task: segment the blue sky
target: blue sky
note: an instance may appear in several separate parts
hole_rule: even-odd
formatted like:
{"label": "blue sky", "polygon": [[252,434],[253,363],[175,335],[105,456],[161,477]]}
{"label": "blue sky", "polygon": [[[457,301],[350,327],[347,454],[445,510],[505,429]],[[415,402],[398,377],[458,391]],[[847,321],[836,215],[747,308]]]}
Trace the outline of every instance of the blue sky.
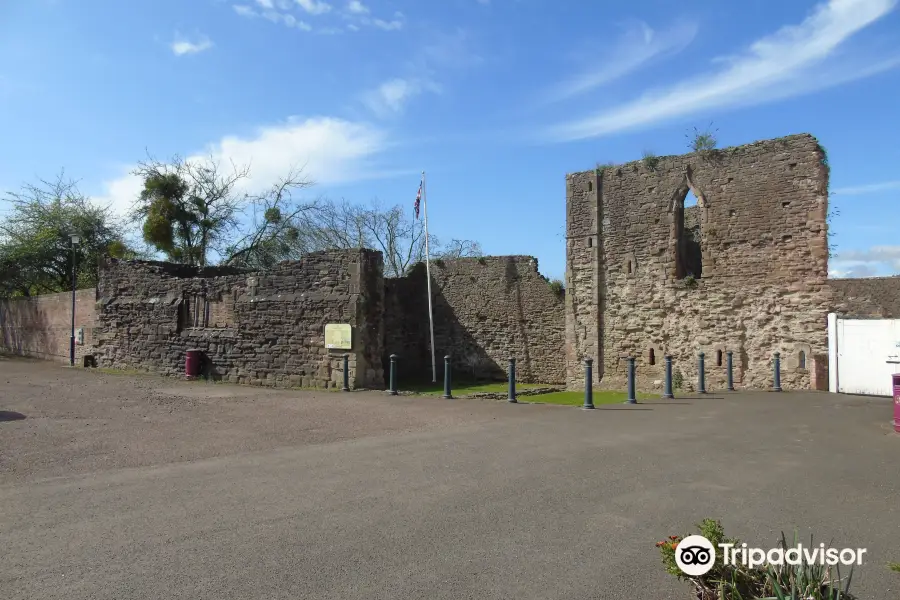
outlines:
{"label": "blue sky", "polygon": [[66,171],[88,194],[125,208],[138,189],[128,170],[149,151],[157,157],[206,153],[252,163],[253,185],[264,186],[298,163],[317,184],[309,193],[359,202],[413,203],[421,169],[427,171],[429,227],[437,237],[477,239],[487,253],[537,255],[543,273],[560,278],[564,271],[565,173],[640,158],[644,150],[660,155],[687,152],[685,131],[714,122],[721,147],[799,132],[813,133],[827,149],[832,167],[831,205],[841,213],[833,225],[839,256],[830,264],[833,275],[880,275],[900,273],[900,247],[893,222],[900,203],[900,152],[897,101],[900,96],[900,17],[896,0],[769,1],[746,2],[645,0],[631,3],[531,0],[0,0],[0,190]]}

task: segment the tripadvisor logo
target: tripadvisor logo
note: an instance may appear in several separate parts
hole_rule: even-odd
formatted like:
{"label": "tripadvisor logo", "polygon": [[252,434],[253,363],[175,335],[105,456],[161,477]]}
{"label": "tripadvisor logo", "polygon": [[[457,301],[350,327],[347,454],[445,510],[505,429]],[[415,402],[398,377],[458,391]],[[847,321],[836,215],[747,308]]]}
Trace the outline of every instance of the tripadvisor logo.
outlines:
{"label": "tripadvisor logo", "polygon": [[[841,549],[827,548],[822,543],[817,547],[803,547],[800,543],[793,547],[772,549],[750,548],[745,543],[738,546],[731,543],[722,543],[717,546],[724,565],[742,565],[751,569],[767,564],[776,566],[783,565],[799,565],[804,564],[828,566],[843,565],[861,565],[863,556],[868,550],[848,548]],[[691,535],[681,540],[675,548],[675,562],[687,576],[701,576],[709,572],[715,564],[717,550],[707,538],[699,535]]]}

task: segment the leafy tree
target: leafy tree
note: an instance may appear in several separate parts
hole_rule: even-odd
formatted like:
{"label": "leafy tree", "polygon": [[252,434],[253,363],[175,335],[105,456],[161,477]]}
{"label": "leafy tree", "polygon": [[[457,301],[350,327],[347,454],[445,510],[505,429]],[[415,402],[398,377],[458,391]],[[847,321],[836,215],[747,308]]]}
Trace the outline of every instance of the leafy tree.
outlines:
{"label": "leafy tree", "polygon": [[81,288],[96,285],[99,274],[99,262],[104,257],[130,258],[136,255],[124,241],[123,229],[108,209],[94,204],[78,190],[76,182],[68,180],[62,172],[54,181],[39,180],[39,184],[26,184],[18,192],[7,192],[3,200],[8,210],[0,219],[0,296],[25,296],[71,290],[73,251],[70,234],[77,234],[82,239],[74,248],[74,258],[77,269],[77,286]]}
{"label": "leafy tree", "polygon": [[[299,170],[292,170],[263,194],[254,197],[241,191],[250,176],[250,167],[232,164],[228,167],[213,159],[183,159],[177,156],[167,163],[152,159],[140,163],[133,173],[143,179],[144,185],[133,211],[133,218],[140,223],[144,241],[173,262],[203,266],[218,258],[222,263],[252,266],[264,266],[288,254],[288,246],[296,233],[292,229],[293,218],[306,207],[293,205],[291,191],[308,187],[311,183],[301,178]],[[255,219],[251,225],[247,224],[247,211],[252,208],[263,213],[262,223]]]}
{"label": "leafy tree", "polygon": [[[249,167],[224,169],[212,159],[186,160],[176,157],[168,163],[151,160],[140,164],[135,173],[143,178],[145,184],[132,214],[140,224],[144,241],[171,261],[202,266],[214,262],[226,265],[260,269],[268,268],[280,261],[297,259],[310,252],[328,249],[372,248],[383,251],[386,277],[403,275],[426,255],[423,222],[410,218],[410,212],[399,205],[386,207],[375,201],[369,206],[326,200],[300,201],[293,196],[313,183],[301,177],[301,171],[293,169],[261,193],[254,195],[241,192],[250,174]],[[454,240],[444,245],[432,234],[429,238],[431,256],[438,258],[454,258],[481,255],[480,245],[468,240]]]}

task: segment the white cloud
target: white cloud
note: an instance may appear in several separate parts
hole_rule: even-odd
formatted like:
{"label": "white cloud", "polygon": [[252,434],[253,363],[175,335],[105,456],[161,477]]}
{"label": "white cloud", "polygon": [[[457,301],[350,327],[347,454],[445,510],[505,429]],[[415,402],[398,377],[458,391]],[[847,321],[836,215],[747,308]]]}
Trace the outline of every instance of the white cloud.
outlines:
{"label": "white cloud", "polygon": [[354,14],[367,14],[370,12],[369,8],[364,5],[360,0],[350,0],[347,5],[347,11]]}
{"label": "white cloud", "polygon": [[[203,151],[188,156],[188,160],[210,157],[225,164],[231,161],[238,165],[251,165],[251,178],[242,183],[244,191],[260,191],[295,167],[304,167],[304,176],[321,185],[331,185],[393,176],[407,172],[385,169],[374,160],[390,146],[386,132],[368,124],[327,117],[303,119],[292,118],[281,124],[263,127],[250,137],[227,136],[210,145]],[[123,214],[131,208],[141,189],[141,180],[129,173],[133,168],[126,168],[120,177],[104,183],[102,193],[94,199],[104,205],[110,205],[118,214]]]}
{"label": "white cloud", "polygon": [[[331,13],[350,22],[345,30],[358,31],[363,26],[376,28],[388,31],[401,30],[405,24],[405,16],[400,12],[395,12],[391,20],[372,16],[370,8],[360,0],[348,0],[344,8],[334,11],[332,5],[322,0],[255,0],[255,6],[248,4],[235,4],[231,6],[238,15],[245,17],[262,17],[276,23],[280,23],[306,31],[313,31],[314,29],[310,24],[294,16],[291,11],[299,11],[299,14],[319,17]],[[316,32],[326,34],[343,32],[344,30],[326,22],[325,26],[315,28]]]}
{"label": "white cloud", "polygon": [[178,56],[190,54],[200,53],[213,47],[212,42],[205,36],[193,41],[183,38],[177,36],[170,46],[173,53]]}
{"label": "white cloud", "polygon": [[839,188],[832,190],[832,194],[841,195],[860,195],[893,190],[900,190],[900,180],[885,182]]}
{"label": "white cloud", "polygon": [[669,55],[679,52],[693,40],[697,32],[696,23],[678,22],[665,31],[656,31],[642,21],[629,24],[623,35],[616,41],[604,40],[602,48],[592,52],[591,62],[596,66],[556,86],[545,95],[543,102],[556,102],[592,90],[617,79],[635,70],[657,56],[664,54]]}
{"label": "white cloud", "polygon": [[434,83],[427,80],[395,78],[383,83],[375,89],[367,92],[363,95],[363,102],[377,115],[381,117],[402,113],[408,101],[413,97],[425,92],[440,93],[440,88]]}
{"label": "white cloud", "polygon": [[793,96],[867,76],[899,64],[897,57],[872,66],[861,61],[846,65],[840,74],[816,72],[813,68],[818,67],[852,36],[886,15],[895,8],[897,0],[830,0],[820,5],[799,25],[784,27],[775,33],[755,41],[744,54],[723,59],[724,69],[697,77],[604,111],[591,117],[562,124],[544,132],[544,137],[558,141],[564,141],[590,138],[712,109],[760,103]]}
{"label": "white cloud", "polygon": [[880,275],[892,275],[900,273],[900,246],[875,246],[865,250],[857,250],[839,251],[835,259],[830,261],[831,265],[829,272],[829,277],[864,277]]}
{"label": "white cloud", "polygon": [[300,6],[304,11],[312,15],[318,15],[326,13],[330,11],[332,7],[326,2],[319,0],[295,0],[296,4]]}
{"label": "white cloud", "polygon": [[[304,31],[312,31],[312,26],[308,23],[298,19],[293,15],[287,12],[280,12],[274,9],[265,8],[274,6],[272,0],[255,0],[265,9],[260,12],[249,6],[245,5],[234,5],[233,8],[238,15],[250,18],[262,17],[274,23],[282,23],[286,26]],[[283,2],[279,2],[279,8],[283,8]]]}
{"label": "white cloud", "polygon": [[364,19],[364,23],[373,25],[375,27],[386,31],[399,30],[404,27],[405,17],[402,12],[396,12],[394,16],[391,20],[387,20],[378,18],[370,19]]}

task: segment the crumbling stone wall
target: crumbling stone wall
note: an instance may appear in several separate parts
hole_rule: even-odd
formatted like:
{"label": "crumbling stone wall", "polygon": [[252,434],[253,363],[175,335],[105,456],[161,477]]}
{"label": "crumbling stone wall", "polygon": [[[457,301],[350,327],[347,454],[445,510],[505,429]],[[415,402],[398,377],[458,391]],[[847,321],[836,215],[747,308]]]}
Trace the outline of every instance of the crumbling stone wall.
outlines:
{"label": "crumbling stone wall", "polygon": [[297,261],[281,263],[267,272],[250,272],[225,268],[199,268],[168,263],[113,260],[104,265],[98,290],[100,308],[96,350],[99,366],[145,369],[169,375],[183,375],[187,349],[201,349],[206,357],[204,370],[209,376],[237,383],[331,388],[341,386],[343,350],[333,351],[325,348],[324,329],[327,323],[346,323],[353,326],[353,350],[349,352],[350,387],[383,387],[381,359],[383,294],[381,253],[367,250],[317,252]]}
{"label": "crumbling stone wall", "polygon": [[869,317],[876,317],[894,319],[900,318],[900,275],[890,277],[855,278],[829,279],[829,285],[835,292],[836,300],[834,304],[834,311],[846,316]]}
{"label": "crumbling stone wall", "polygon": [[[827,389],[827,314],[834,300],[827,281],[827,232],[826,227],[828,172],[824,152],[812,135],[796,135],[727,149],[633,162],[619,166],[567,175],[567,267],[566,334],[567,382],[571,388],[583,387],[583,358],[594,358],[596,384],[621,388],[626,383],[626,357],[636,357],[639,388],[659,389],[663,380],[665,354],[673,355],[676,379],[689,391],[696,383],[698,352],[706,353],[707,387],[722,389],[725,381],[725,352],[733,350],[735,384],[746,389],[771,387],[773,352],[782,352],[782,386],[787,389]],[[696,209],[683,206],[689,191],[698,198]],[[692,252],[689,242],[699,242],[699,252]]]}
{"label": "crumbling stone wall", "polygon": [[[431,266],[435,343],[439,378],[443,372],[443,357],[449,354],[455,377],[505,378],[510,356],[517,359],[517,380],[522,382],[565,383],[564,334],[564,300],[551,289],[547,280],[539,274],[536,258],[525,256],[501,256],[436,261]],[[396,352],[400,376],[427,379],[431,375],[427,282],[424,265],[419,265],[404,278],[386,280],[385,356]]]}
{"label": "crumbling stone wall", "polygon": [[[0,300],[0,350],[14,354],[68,363],[70,357],[70,344],[72,321],[72,292],[62,292],[31,297]],[[83,329],[83,343],[75,343],[76,364],[81,364],[85,355],[91,355],[94,338],[94,329],[97,323],[96,290],[92,288],[75,291],[75,330]]]}

